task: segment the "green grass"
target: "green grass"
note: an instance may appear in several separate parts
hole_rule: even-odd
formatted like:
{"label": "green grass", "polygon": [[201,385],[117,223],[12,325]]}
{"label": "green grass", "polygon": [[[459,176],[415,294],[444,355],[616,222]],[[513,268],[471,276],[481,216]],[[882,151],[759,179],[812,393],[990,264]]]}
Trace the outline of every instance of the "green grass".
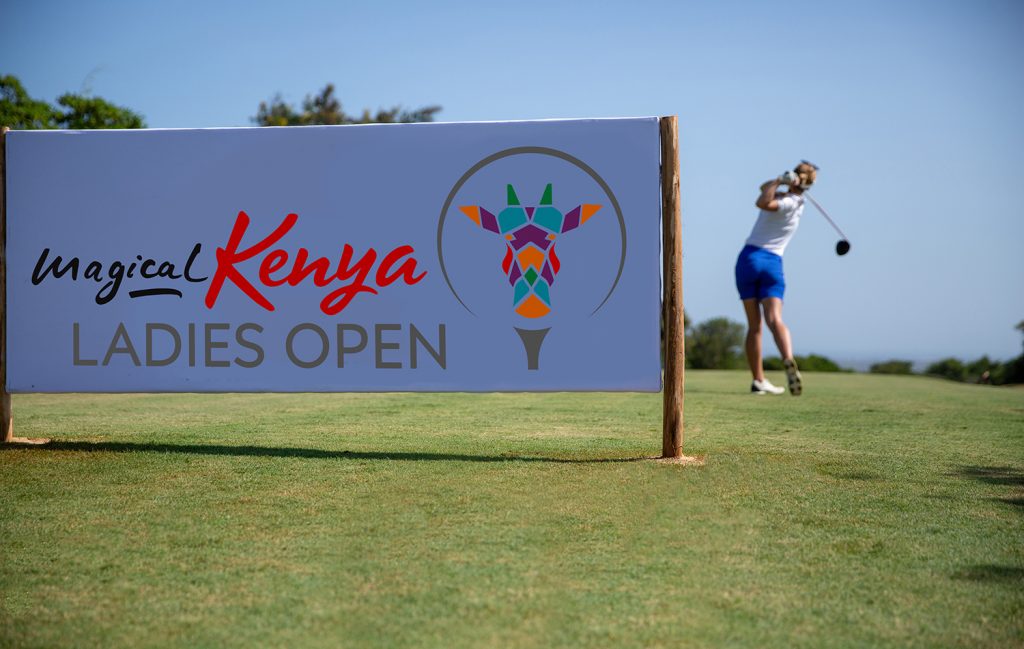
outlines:
{"label": "green grass", "polygon": [[0,449],[0,647],[347,647],[989,646],[1024,646],[1024,390],[973,386],[916,377],[824,374],[806,376],[804,397],[750,397],[742,372],[690,372],[687,378],[685,451],[708,456],[705,467],[672,466],[641,459],[660,450],[660,395],[614,394],[458,395],[20,395],[13,400],[17,435],[54,437],[50,447]]}

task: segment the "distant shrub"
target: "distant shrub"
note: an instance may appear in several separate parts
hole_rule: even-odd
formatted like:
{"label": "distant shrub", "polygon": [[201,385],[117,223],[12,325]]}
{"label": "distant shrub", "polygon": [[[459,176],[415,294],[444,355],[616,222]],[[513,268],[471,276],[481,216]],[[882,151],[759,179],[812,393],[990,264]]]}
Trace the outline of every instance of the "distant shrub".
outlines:
{"label": "distant shrub", "polygon": [[986,355],[983,356],[976,360],[971,362],[965,363],[965,380],[972,383],[992,383],[991,375],[1001,364],[997,361],[992,360]]}
{"label": "distant shrub", "polygon": [[958,359],[950,357],[931,364],[926,368],[925,373],[929,375],[938,376],[961,382],[966,380],[967,374],[967,369],[963,363]]}
{"label": "distant shrub", "polygon": [[834,372],[853,371],[841,367],[834,361],[826,357],[815,354],[810,354],[806,356],[797,356],[796,359],[799,367],[803,370],[821,372]]}
{"label": "distant shrub", "polygon": [[742,349],[745,331],[744,326],[727,318],[713,318],[691,327],[686,343],[687,366],[697,369],[736,369],[744,366]]}
{"label": "distant shrub", "polygon": [[[1024,354],[1021,355],[1004,363],[997,364],[991,371],[991,382],[996,385],[1007,384],[1017,384],[1024,383]],[[1024,319],[1014,327],[1024,335]]]}
{"label": "distant shrub", "polygon": [[1024,354],[1005,363],[997,364],[991,371],[991,383],[997,385],[1024,383]]}
{"label": "distant shrub", "polygon": [[968,377],[978,377],[986,371],[990,371],[999,364],[999,363],[990,359],[987,355],[983,355],[981,358],[965,364],[965,371]]}
{"label": "distant shrub", "polygon": [[889,374],[908,375],[913,373],[912,365],[914,364],[910,361],[898,360],[893,359],[888,361],[872,364],[869,369],[870,373]]}
{"label": "distant shrub", "polygon": [[[798,366],[802,371],[825,372],[849,372],[853,370],[841,367],[832,360],[824,356],[816,354],[810,354],[806,356],[799,355],[795,356]],[[782,371],[784,368],[782,359],[776,356],[763,359],[763,366],[765,370],[774,371]]]}
{"label": "distant shrub", "polygon": [[[974,361],[965,363],[956,358],[950,357],[931,364],[925,369],[925,374],[942,377],[962,382],[988,383],[994,385],[1017,384],[1024,383],[1024,354],[1005,362],[992,361],[986,354]],[[874,364],[870,368],[871,373],[900,374],[912,374],[912,365],[911,361],[892,360]],[[1015,326],[1024,334],[1024,320]]]}

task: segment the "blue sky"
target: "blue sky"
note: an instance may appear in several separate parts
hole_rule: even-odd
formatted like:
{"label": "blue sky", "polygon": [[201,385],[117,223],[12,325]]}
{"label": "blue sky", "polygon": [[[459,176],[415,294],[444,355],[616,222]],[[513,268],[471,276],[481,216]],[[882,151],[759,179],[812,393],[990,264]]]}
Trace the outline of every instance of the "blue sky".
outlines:
{"label": "blue sky", "polygon": [[0,25],[0,74],[16,74],[34,97],[52,101],[65,91],[87,91],[143,113],[150,127],[247,126],[259,103],[279,91],[294,103],[332,81],[346,109],[441,104],[443,121],[678,114],[680,118],[686,308],[696,321],[716,316],[743,319],[731,276],[735,257],[755,218],[757,185],[806,157],[822,167],[815,194],[852,240],[853,251],[841,259],[832,252],[836,236],[810,206],[785,257],[788,287],[785,313],[798,353],[818,352],[854,364],[895,357],[926,361],[945,356],[1010,358],[1021,352],[1021,335],[1012,327],[1024,318],[1024,227],[1019,180],[1024,177],[1024,4],[1017,2],[827,2],[791,6],[766,2],[684,2],[494,3],[436,1],[432,3],[230,2],[57,2],[12,0]]}

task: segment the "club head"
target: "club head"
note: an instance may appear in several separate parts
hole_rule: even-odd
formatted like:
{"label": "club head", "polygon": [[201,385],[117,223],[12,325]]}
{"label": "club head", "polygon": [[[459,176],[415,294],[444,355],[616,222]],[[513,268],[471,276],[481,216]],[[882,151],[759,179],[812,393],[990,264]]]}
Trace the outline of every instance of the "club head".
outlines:
{"label": "club head", "polygon": [[842,256],[848,253],[851,247],[850,242],[844,239],[836,242],[836,255]]}

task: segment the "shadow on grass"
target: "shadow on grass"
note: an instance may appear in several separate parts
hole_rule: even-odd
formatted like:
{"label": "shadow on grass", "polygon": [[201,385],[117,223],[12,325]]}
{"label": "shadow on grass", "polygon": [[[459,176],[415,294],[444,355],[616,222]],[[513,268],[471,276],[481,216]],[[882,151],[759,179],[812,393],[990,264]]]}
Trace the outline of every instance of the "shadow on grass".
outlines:
{"label": "shadow on grass", "polygon": [[859,481],[873,481],[882,479],[883,476],[875,472],[862,470],[851,470],[845,465],[834,463],[819,463],[816,468],[819,474],[839,479]]}
{"label": "shadow on grass", "polygon": [[990,484],[1017,486],[1024,486],[1024,470],[1013,467],[1005,466],[964,466],[959,468],[959,475]]}
{"label": "shadow on grass", "polygon": [[[964,466],[959,469],[958,475],[989,484],[1013,487],[1024,487],[1024,470],[1008,466]],[[1015,507],[1024,514],[1024,498],[1015,493],[1009,496],[989,499]]]}
{"label": "shadow on grass", "polygon": [[582,464],[637,462],[652,459],[645,457],[613,458],[560,458],[511,454],[487,455],[458,454],[454,453],[340,451],[304,448],[153,443],[61,441],[57,440],[43,445],[25,448],[41,452],[56,451],[122,453],[163,453],[247,457],[269,457],[323,459],[424,461],[495,462],[537,462]]}
{"label": "shadow on grass", "polygon": [[1012,585],[1024,584],[1024,568],[991,564],[982,564],[963,568],[952,575],[954,579]]}

